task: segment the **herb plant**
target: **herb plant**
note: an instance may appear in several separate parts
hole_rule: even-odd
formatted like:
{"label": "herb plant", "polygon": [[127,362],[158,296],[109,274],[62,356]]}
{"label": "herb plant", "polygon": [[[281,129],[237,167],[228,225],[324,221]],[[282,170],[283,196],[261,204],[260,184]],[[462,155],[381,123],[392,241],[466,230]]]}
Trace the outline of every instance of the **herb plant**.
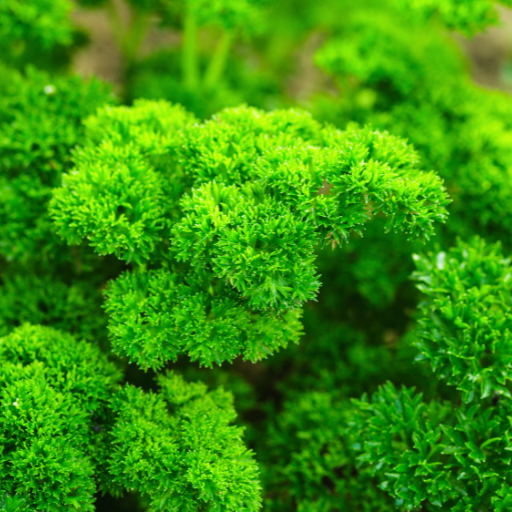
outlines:
{"label": "herb plant", "polygon": [[[65,69],[82,37],[68,16],[74,7],[68,0],[0,1],[0,473],[0,512],[46,511],[282,512],[507,511],[512,505],[510,461],[511,331],[510,115],[512,102],[506,92],[487,91],[473,83],[464,57],[448,30],[470,36],[497,22],[500,10],[489,0],[346,1],[168,0],[80,0],[80,7],[105,14],[125,68],[115,93],[97,78],[83,79]],[[156,25],[174,32],[177,43],[148,54],[143,49]]]}

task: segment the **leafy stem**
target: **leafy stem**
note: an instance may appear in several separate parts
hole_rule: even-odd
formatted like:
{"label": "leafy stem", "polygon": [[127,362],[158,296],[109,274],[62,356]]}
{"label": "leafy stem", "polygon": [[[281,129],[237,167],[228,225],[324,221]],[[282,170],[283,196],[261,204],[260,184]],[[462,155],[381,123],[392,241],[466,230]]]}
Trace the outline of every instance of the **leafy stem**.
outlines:
{"label": "leafy stem", "polygon": [[228,30],[222,34],[210,62],[204,78],[204,87],[207,89],[213,88],[222,75],[225,68],[229,52],[233,41],[234,35],[233,30]]}
{"label": "leafy stem", "polygon": [[184,84],[190,90],[196,90],[199,84],[199,71],[198,60],[197,39],[198,35],[197,30],[197,21],[195,15],[189,8],[185,15],[183,30],[182,55],[182,68]]}

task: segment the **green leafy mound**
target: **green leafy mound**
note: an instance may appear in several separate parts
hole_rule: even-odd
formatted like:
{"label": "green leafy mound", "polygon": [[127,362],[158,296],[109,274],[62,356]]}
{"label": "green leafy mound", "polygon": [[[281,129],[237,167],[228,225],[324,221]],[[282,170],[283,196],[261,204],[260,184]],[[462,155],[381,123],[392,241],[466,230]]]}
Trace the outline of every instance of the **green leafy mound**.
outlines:
{"label": "green leafy mound", "polygon": [[465,403],[494,396],[512,397],[507,386],[512,377],[512,341],[511,336],[512,322],[512,288],[510,259],[503,256],[500,244],[486,245],[482,239],[476,239],[470,244],[461,243],[447,252],[440,252],[433,258],[416,256],[417,270],[413,276],[418,282],[418,287],[429,299],[420,305],[422,317],[418,329],[420,337],[418,347],[422,354],[422,359],[428,360],[437,376],[462,392]]}
{"label": "green leafy mound", "polygon": [[27,261],[36,251],[47,257],[59,244],[47,214],[47,208],[52,188],[61,185],[62,173],[69,170],[71,165],[71,149],[83,139],[83,118],[95,112],[98,107],[111,101],[109,88],[97,80],[83,81],[77,77],[65,78],[52,78],[46,73],[28,67],[25,75],[1,66],[0,71],[0,226],[0,256],[9,261]]}
{"label": "green leafy mound", "polygon": [[427,403],[413,390],[387,384],[371,397],[357,402],[359,410],[353,427],[360,431],[365,446],[359,461],[379,478],[381,488],[385,489],[409,510],[423,505],[430,511],[442,506],[443,510],[460,511],[471,509],[506,511],[511,505],[510,487],[512,475],[511,471],[509,406],[510,396],[510,270],[510,260],[503,257],[498,246],[485,244],[480,238],[468,244],[460,243],[448,252],[417,259],[419,288],[427,295],[421,311],[417,346],[421,354],[418,360],[427,360],[438,377],[457,389],[462,396],[452,402],[433,400]]}
{"label": "green leafy mound", "polygon": [[112,433],[113,448],[109,461],[109,471],[115,484],[149,495],[151,500],[149,510],[170,511],[178,510],[189,511],[203,510],[220,511],[258,511],[261,503],[259,479],[259,472],[252,453],[243,446],[241,428],[230,425],[236,417],[231,394],[219,389],[209,393],[203,383],[187,383],[179,375],[169,372],[158,377],[160,389],[158,394],[146,393],[132,386],[126,386],[112,402],[116,417]]}
{"label": "green leafy mound", "polygon": [[70,336],[50,328],[26,324],[0,340],[0,385],[1,393],[0,444],[2,456],[0,464],[0,493],[3,510],[80,511],[93,511],[96,489],[105,487],[106,476],[97,460],[102,455],[103,429],[110,423],[109,401],[120,377],[119,372],[94,345],[76,341]]}
{"label": "green leafy mound", "polygon": [[97,491],[119,496],[128,491],[137,491],[150,499],[150,510],[195,510],[258,511],[261,502],[258,469],[251,453],[243,444],[242,428],[230,425],[236,417],[232,395],[220,389],[209,392],[203,383],[186,383],[180,376],[170,373],[159,377],[160,394],[147,393],[131,385],[120,387],[121,373],[93,344],[76,341],[73,337],[51,328],[26,324],[0,339],[1,388],[0,449],[3,455],[0,464],[0,503],[4,510],[20,511],[38,510],[51,512],[69,510],[94,511]]}
{"label": "green leafy mound", "polygon": [[226,110],[201,125],[177,106],[141,101],[132,107],[108,108],[87,122],[89,142],[75,154],[76,170],[64,177],[64,187],[56,190],[50,209],[58,231],[71,244],[86,239],[99,254],[112,254],[140,267],[122,275],[108,287],[106,309],[110,316],[109,328],[114,349],[145,368],[157,368],[184,352],[205,366],[242,356],[252,361],[262,359],[300,336],[300,305],[316,297],[320,284],[315,265],[315,247],[342,243],[351,232],[360,232],[370,218],[381,214],[388,218],[386,229],[403,230],[412,237],[429,238],[434,221],[443,221],[448,200],[438,177],[416,170],[416,153],[399,138],[366,129],[343,132],[319,124],[304,112],[295,110],[267,113],[244,107]]}

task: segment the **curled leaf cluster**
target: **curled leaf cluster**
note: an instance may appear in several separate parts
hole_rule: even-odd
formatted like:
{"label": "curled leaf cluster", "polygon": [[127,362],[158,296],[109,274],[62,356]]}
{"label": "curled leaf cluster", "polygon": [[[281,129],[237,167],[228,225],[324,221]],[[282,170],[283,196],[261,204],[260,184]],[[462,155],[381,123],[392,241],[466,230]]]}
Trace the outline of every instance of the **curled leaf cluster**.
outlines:
{"label": "curled leaf cluster", "polygon": [[64,177],[64,186],[55,191],[50,210],[58,231],[70,244],[86,240],[100,254],[114,254],[137,267],[110,284],[105,308],[110,316],[109,330],[115,350],[143,366],[157,368],[184,352],[204,365],[219,364],[240,355],[255,362],[299,337],[301,305],[316,297],[321,283],[315,267],[315,248],[343,243],[351,232],[361,232],[369,219],[381,215],[387,218],[386,230],[403,230],[411,236],[429,238],[435,221],[443,221],[448,200],[441,182],[434,173],[418,171],[416,154],[402,139],[368,129],[342,132],[315,122],[308,113],[296,110],[267,113],[244,107],[225,110],[206,123],[199,123],[177,106],[140,100],[133,108],[115,107],[104,110],[87,122],[89,142],[75,154],[76,168]]}

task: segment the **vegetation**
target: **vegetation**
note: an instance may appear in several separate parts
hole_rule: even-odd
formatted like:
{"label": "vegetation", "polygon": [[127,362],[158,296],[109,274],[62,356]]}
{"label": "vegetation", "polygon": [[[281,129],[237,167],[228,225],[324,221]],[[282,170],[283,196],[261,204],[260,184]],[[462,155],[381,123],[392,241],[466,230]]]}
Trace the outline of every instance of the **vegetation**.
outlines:
{"label": "vegetation", "polygon": [[[511,187],[512,99],[504,92],[484,90],[471,81],[467,63],[450,30],[471,36],[500,20],[492,1],[402,0],[322,1],[204,0],[80,1],[81,8],[106,13],[124,64],[116,93],[99,79],[81,79],[70,72],[74,52],[89,37],[73,25],[69,0],[9,1],[0,3],[0,511],[275,512],[507,511],[512,505],[510,410],[512,370]],[[156,24],[177,35],[175,43],[149,53],[141,50]],[[315,82],[307,94],[292,94],[298,78]],[[300,56],[308,72],[293,66]]]}

